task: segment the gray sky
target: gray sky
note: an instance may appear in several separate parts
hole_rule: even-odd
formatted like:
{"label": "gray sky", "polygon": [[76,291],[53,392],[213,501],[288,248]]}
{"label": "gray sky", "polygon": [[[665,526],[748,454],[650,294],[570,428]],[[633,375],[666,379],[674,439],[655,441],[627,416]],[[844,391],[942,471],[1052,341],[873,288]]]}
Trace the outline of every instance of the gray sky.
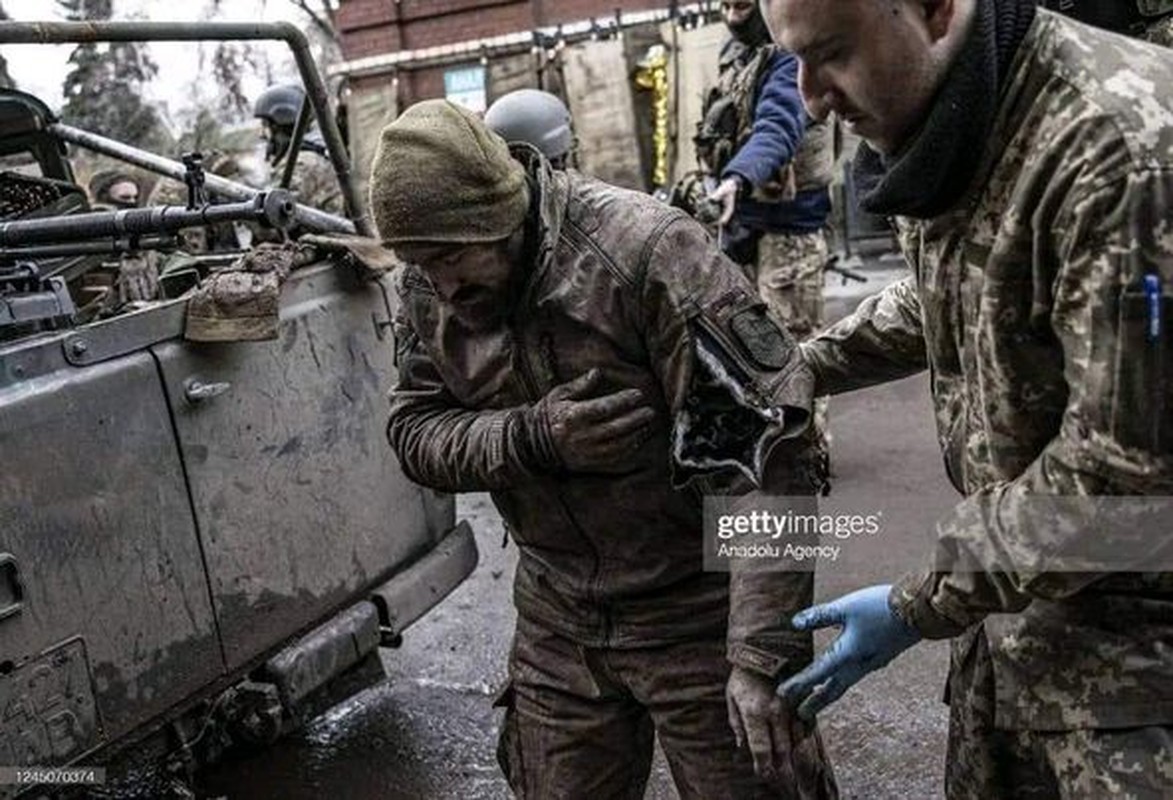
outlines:
{"label": "gray sky", "polygon": [[[148,98],[160,105],[172,123],[180,124],[187,113],[202,104],[215,103],[216,93],[209,65],[201,67],[201,50],[208,61],[213,48],[197,43],[155,43],[150,46],[151,57],[159,65],[159,75],[147,91]],[[0,49],[8,60],[10,72],[20,88],[36,95],[56,111],[62,103],[61,86],[68,69],[67,60],[73,46],[7,45]],[[208,0],[113,0],[116,19],[147,19],[155,21],[192,21],[206,18]],[[224,0],[218,19],[228,21],[262,20],[266,21],[289,20],[303,22],[296,10],[284,0]],[[3,7],[13,19],[21,21],[61,20],[56,0],[2,0]],[[279,80],[290,79],[297,75],[284,43],[266,43],[257,45],[264,48]],[[251,95],[263,89],[261,78],[256,78],[245,86]]]}

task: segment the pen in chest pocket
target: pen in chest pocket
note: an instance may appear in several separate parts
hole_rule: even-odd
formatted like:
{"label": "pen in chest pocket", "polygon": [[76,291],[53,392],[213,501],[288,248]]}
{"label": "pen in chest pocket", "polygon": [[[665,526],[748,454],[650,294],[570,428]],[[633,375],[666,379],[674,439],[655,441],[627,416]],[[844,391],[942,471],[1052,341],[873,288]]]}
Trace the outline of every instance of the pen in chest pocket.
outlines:
{"label": "pen in chest pocket", "polygon": [[1147,342],[1157,342],[1161,335],[1162,313],[1162,289],[1159,275],[1149,274],[1144,276],[1144,290],[1147,312]]}

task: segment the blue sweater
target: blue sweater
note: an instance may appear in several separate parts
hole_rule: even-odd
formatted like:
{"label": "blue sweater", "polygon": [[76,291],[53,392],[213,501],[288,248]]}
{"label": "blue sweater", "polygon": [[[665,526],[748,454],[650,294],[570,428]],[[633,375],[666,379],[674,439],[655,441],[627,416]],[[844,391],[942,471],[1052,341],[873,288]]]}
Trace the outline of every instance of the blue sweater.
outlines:
{"label": "blue sweater", "polygon": [[[763,76],[750,136],[722,172],[721,179],[737,175],[754,186],[760,186],[777,177],[780,169],[792,159],[799,149],[808,120],[797,85],[798,59],[786,51],[779,51],[771,59]],[[793,200],[779,203],[765,203],[745,197],[738,199],[735,221],[752,230],[773,233],[794,233],[815,231],[824,227],[831,208],[830,197],[827,188],[799,192]]]}

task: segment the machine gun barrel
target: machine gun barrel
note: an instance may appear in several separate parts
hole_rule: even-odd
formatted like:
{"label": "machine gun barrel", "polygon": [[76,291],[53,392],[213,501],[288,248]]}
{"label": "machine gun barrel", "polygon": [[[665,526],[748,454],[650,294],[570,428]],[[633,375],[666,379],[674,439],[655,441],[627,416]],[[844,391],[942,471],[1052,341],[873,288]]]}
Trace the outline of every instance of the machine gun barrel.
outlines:
{"label": "machine gun barrel", "polygon": [[24,247],[43,244],[56,244],[106,238],[149,236],[176,232],[183,229],[225,222],[256,222],[273,228],[286,229],[292,224],[295,205],[291,193],[281,190],[258,193],[251,201],[206,206],[190,210],[182,206],[161,206],[86,213],[62,217],[15,221],[0,223],[0,247]]}
{"label": "machine gun barrel", "polygon": [[[169,177],[182,183],[187,172],[184,164],[64,123],[56,122],[48,126],[49,131],[62,140],[111,157],[120,159],[153,172]],[[300,226],[316,232],[331,232],[354,233],[356,229],[352,221],[309,206],[297,204],[295,208],[295,217]],[[207,189],[212,193],[228,199],[239,201],[250,199],[258,193],[257,189],[208,173],[205,177]]]}
{"label": "machine gun barrel", "polygon": [[167,251],[178,249],[178,240],[175,236],[166,235],[162,236],[125,237],[118,239],[75,242],[63,244],[35,245],[30,247],[0,248],[0,262],[68,257],[87,255],[114,255],[144,250]]}

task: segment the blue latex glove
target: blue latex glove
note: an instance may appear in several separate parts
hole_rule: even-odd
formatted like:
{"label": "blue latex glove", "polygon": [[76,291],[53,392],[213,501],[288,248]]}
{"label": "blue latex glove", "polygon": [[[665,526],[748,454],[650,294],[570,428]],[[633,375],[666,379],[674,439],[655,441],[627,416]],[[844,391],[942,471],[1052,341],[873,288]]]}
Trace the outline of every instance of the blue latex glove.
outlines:
{"label": "blue latex glove", "polygon": [[821,710],[836,700],[849,688],[867,674],[884,666],[902,652],[920,640],[920,634],[896,615],[889,606],[890,585],[877,585],[853,592],[828,603],[811,607],[795,615],[791,625],[798,630],[811,630],[840,625],[844,629],[827,649],[808,667],[782,684],[777,691],[793,707],[797,704],[799,716],[809,721]]}

